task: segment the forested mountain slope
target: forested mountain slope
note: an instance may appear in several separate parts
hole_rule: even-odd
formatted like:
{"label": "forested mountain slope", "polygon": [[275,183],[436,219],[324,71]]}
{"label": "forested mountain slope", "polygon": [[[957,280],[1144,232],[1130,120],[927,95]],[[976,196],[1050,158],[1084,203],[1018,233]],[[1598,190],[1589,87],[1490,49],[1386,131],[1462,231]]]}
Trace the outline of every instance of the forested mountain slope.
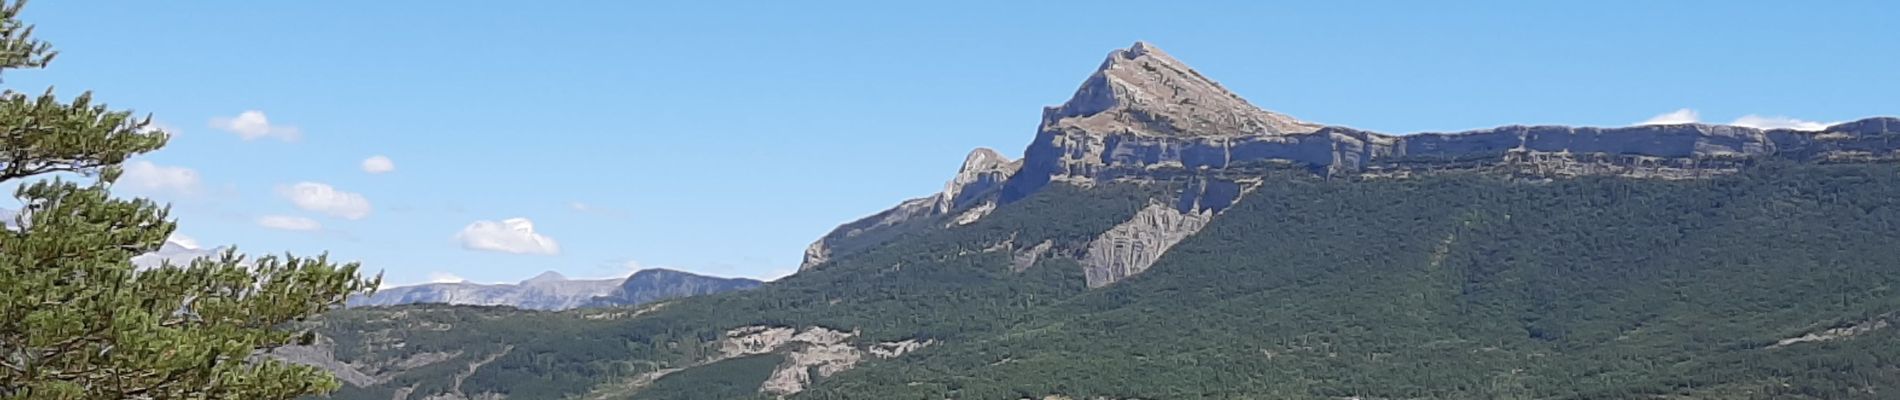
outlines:
{"label": "forested mountain slope", "polygon": [[1460,133],[1395,136],[1315,124],[1258,109],[1148,44],[1114,52],[1066,103],[1048,109],[1022,159],[1010,160],[988,150],[974,151],[942,191],[841,226],[812,245],[800,272],[756,289],[623,307],[548,313],[503,308],[416,306],[344,310],[313,322],[325,339],[294,357],[331,368],[351,382],[339,399],[686,399],[777,398],[844,399],[1509,398],[1887,398],[1900,391],[1900,346],[1895,346],[1900,274],[1900,120],[1878,117],[1806,132],[1695,124],[1619,128],[1509,127]]}
{"label": "forested mountain slope", "polygon": [[1900,308],[1900,167],[1883,165],[1774,165],[1712,180],[1672,181],[1596,178],[1527,182],[1472,173],[1401,180],[1271,179],[1141,276],[1064,301],[985,339],[950,343],[903,359],[847,372],[807,393],[815,398],[1010,398],[1060,394],[1083,398],[1642,398],[1667,394],[1704,398],[1881,398],[1900,392],[1900,338],[1892,327]]}

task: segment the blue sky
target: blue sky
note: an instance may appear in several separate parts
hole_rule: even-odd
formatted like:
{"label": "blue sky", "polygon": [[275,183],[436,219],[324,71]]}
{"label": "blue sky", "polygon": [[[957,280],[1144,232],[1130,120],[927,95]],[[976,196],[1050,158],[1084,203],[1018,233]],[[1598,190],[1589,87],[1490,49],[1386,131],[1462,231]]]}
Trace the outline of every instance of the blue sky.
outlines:
{"label": "blue sky", "polygon": [[[36,1],[23,16],[63,52],[50,69],[6,74],[5,87],[36,94],[51,84],[64,96],[88,89],[113,106],[148,112],[179,133],[170,147],[140,159],[144,181],[125,191],[171,202],[183,233],[205,246],[235,244],[248,252],[323,252],[385,270],[390,283],[416,283],[453,276],[481,282],[516,281],[552,269],[577,278],[625,274],[630,263],[723,275],[773,277],[793,270],[805,245],[837,224],[940,189],[969,149],[983,145],[1017,156],[1032,136],[1042,107],[1062,102],[1110,50],[1147,39],[1262,107],[1312,121],[1397,133],[1462,130],[1508,124],[1627,125],[1688,108],[1700,121],[1724,123],[1755,114],[1755,123],[1826,122],[1900,113],[1900,10],[1878,2],[1711,2],[1331,2],[1327,4],[1071,2],[947,2],[938,4],[745,2],[482,2]],[[391,172],[366,173],[362,161],[378,154],[393,162]],[[532,221],[534,237],[510,232],[513,217]]]}

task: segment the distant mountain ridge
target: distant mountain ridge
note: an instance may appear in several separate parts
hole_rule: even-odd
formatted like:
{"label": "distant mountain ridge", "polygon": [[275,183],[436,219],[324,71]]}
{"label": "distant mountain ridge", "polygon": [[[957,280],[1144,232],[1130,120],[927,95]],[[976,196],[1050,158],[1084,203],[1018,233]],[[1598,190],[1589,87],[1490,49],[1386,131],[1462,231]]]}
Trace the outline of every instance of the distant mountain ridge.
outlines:
{"label": "distant mountain ridge", "polygon": [[638,271],[624,280],[607,294],[592,299],[588,304],[592,306],[605,306],[636,305],[671,299],[752,289],[764,284],[764,281],[742,278],[721,278],[699,275],[676,270],[655,268]]}
{"label": "distant mountain ridge", "polygon": [[573,280],[551,270],[515,284],[483,284],[463,282],[433,283],[385,288],[372,295],[352,297],[347,303],[350,307],[385,306],[416,304],[497,305],[536,310],[563,310],[587,306],[631,305],[695,295],[713,294],[756,287],[763,282],[744,278],[719,278],[666,269],[644,269],[625,278]]}

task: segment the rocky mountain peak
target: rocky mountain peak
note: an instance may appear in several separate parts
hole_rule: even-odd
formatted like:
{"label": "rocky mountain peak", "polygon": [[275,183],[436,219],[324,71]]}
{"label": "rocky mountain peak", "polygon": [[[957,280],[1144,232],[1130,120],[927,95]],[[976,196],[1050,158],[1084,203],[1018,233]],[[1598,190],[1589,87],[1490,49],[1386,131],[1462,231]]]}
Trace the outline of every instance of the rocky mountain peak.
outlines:
{"label": "rocky mountain peak", "polygon": [[1258,108],[1149,43],[1137,42],[1129,48],[1114,50],[1068,102],[1045,111],[1045,125],[1076,128],[1097,133],[1128,133],[1152,135],[1185,136],[1281,135],[1313,132],[1321,127]]}
{"label": "rocky mountain peak", "polygon": [[993,189],[998,187],[1020,168],[1021,164],[1006,157],[992,149],[980,147],[971,151],[967,156],[957,175],[945,184],[944,190],[938,196],[933,213],[944,214],[973,203]]}
{"label": "rocky mountain peak", "polygon": [[667,277],[676,276],[691,275],[686,272],[663,268],[645,268],[637,271],[630,275],[628,280],[653,279],[657,279]]}
{"label": "rocky mountain peak", "polygon": [[980,171],[993,170],[1008,164],[1012,161],[995,150],[985,147],[979,147],[969,152],[958,173],[982,172]]}
{"label": "rocky mountain peak", "polygon": [[566,281],[568,278],[558,272],[550,270],[542,273],[531,278],[520,282],[523,285],[527,285],[541,283],[549,283]]}

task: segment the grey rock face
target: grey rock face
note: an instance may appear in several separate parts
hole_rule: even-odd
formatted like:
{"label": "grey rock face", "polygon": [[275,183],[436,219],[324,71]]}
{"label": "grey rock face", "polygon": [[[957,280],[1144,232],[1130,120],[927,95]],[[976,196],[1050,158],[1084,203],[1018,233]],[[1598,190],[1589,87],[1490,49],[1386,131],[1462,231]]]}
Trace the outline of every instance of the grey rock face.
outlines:
{"label": "grey rock face", "polygon": [[1026,270],[1034,264],[1053,249],[1055,243],[1051,240],[1046,240],[1024,249],[1014,250],[1011,255],[1011,272],[1020,272]]}
{"label": "grey rock face", "polygon": [[1219,179],[1194,179],[1186,184],[1171,205],[1155,202],[1136,213],[1133,217],[1101,234],[1090,242],[1077,260],[1082,265],[1087,285],[1092,288],[1106,286],[1145,271],[1172,247],[1203,229],[1217,214],[1238,201],[1249,190],[1248,183]]}
{"label": "grey rock face", "polygon": [[995,194],[1010,177],[1022,167],[1020,162],[1012,161],[993,150],[986,148],[978,148],[969,153],[955,176],[946,183],[943,191],[929,196],[907,200],[892,208],[864,218],[841,225],[810,245],[805,252],[800,271],[809,270],[841,254],[848,254],[882,242],[899,229],[912,223],[963,210],[973,211],[958,216],[956,223],[969,223],[982,217],[990,207],[983,207],[983,203],[994,202]]}
{"label": "grey rock face", "polygon": [[853,344],[853,339],[859,335],[856,331],[847,332],[820,327],[811,327],[800,330],[789,327],[749,326],[728,330],[719,344],[719,354],[698,364],[702,365],[742,356],[779,352],[787,357],[760,386],[760,393],[783,396],[801,392],[817,378],[828,377],[850,369],[867,359],[886,359],[899,357],[935,344],[934,340],[910,339],[859,346]]}
{"label": "grey rock face", "polygon": [[1212,218],[1214,213],[1210,210],[1193,210],[1182,212],[1165,204],[1153,203],[1138,212],[1128,221],[1118,225],[1105,232],[1090,243],[1083,257],[1079,260],[1084,269],[1087,285],[1092,288],[1105,286],[1145,271],[1173,246],[1202,229]]}
{"label": "grey rock face", "polygon": [[991,149],[985,148],[977,148],[968,155],[955,177],[945,184],[944,190],[935,197],[937,201],[933,214],[946,214],[983,200],[987,194],[991,193],[1020,168],[1020,164],[1012,161]]}
{"label": "grey rock face", "polygon": [[1244,136],[1277,135],[1313,132],[1321,126],[1298,121],[1286,116],[1259,109],[1155,47],[1144,42],[1138,42],[1128,49],[1114,51],[1065,105],[1044,110],[1044,127],[1061,130],[1099,131],[1119,131],[1135,135],[1183,136]]}

